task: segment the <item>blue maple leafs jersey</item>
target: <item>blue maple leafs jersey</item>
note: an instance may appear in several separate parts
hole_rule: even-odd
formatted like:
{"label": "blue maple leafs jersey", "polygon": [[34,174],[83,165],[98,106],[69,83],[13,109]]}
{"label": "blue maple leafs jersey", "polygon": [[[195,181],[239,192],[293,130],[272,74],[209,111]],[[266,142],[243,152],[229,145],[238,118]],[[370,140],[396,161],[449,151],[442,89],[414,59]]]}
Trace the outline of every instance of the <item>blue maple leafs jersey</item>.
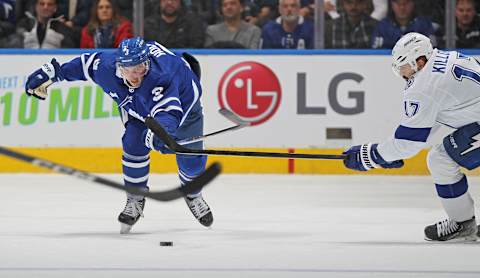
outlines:
{"label": "blue maple leafs jersey", "polygon": [[187,62],[157,42],[147,42],[150,52],[150,68],[139,87],[134,89],[127,86],[116,67],[115,52],[98,52],[90,54],[84,54],[60,66],[65,79],[69,81],[80,80],[91,80],[100,86],[118,105],[124,119],[128,116],[144,121],[147,116],[154,117],[171,135],[184,122],[192,108],[199,100],[202,93],[198,78],[191,70]]}

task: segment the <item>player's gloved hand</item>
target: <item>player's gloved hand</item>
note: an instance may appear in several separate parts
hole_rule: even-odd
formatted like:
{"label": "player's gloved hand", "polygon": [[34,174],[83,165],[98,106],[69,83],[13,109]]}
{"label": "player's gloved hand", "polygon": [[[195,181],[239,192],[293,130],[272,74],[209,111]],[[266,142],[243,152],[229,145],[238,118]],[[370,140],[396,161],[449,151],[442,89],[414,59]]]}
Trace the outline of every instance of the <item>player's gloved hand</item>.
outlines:
{"label": "player's gloved hand", "polygon": [[146,147],[151,149],[152,150],[158,151],[164,154],[169,153],[173,153],[167,147],[164,142],[149,129],[147,129],[144,133],[143,135],[145,139],[144,138],[145,145]]}
{"label": "player's gloved hand", "polygon": [[361,171],[366,171],[370,170],[374,168],[400,168],[404,166],[403,160],[397,160],[392,162],[388,162],[383,159],[378,152],[377,148],[378,144],[373,144],[370,143],[366,144],[353,146],[349,149],[342,153],[348,156],[343,161],[345,166],[350,169]]}
{"label": "player's gloved hand", "polygon": [[47,88],[53,83],[64,79],[60,69],[60,65],[54,57],[50,63],[46,63],[39,69],[34,72],[28,76],[25,87],[25,91],[29,96],[33,96],[37,98],[42,100],[46,99],[47,95]]}

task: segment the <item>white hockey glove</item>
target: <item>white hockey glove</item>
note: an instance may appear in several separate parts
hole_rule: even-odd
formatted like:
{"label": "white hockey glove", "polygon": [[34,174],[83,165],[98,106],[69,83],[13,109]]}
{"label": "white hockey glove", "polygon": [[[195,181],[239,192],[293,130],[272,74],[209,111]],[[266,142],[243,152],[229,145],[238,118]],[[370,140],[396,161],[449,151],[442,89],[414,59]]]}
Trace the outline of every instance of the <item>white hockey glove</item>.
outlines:
{"label": "white hockey glove", "polygon": [[33,96],[39,99],[44,100],[48,96],[47,89],[48,87],[55,82],[63,80],[63,76],[61,72],[60,66],[56,59],[52,59],[50,63],[44,64],[41,68],[30,74],[27,80],[25,87],[25,91],[29,96]]}

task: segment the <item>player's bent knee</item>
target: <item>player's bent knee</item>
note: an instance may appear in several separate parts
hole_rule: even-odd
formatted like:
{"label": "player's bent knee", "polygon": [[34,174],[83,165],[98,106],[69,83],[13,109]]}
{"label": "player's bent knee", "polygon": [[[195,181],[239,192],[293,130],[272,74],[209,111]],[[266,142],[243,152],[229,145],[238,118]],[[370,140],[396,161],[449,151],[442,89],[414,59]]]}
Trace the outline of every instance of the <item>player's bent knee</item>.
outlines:
{"label": "player's bent knee", "polygon": [[469,170],[477,168],[480,164],[480,125],[476,122],[461,127],[451,134],[446,136],[443,140],[443,145],[446,151],[451,158],[457,163],[461,166]]}
{"label": "player's bent knee", "polygon": [[125,133],[123,137],[122,138],[122,147],[124,151],[131,154],[140,155],[145,155],[149,153],[150,149],[145,146],[142,142],[141,140],[141,136],[138,136],[138,134],[134,134],[130,133],[130,134]]}
{"label": "player's bent knee", "polygon": [[196,176],[204,172],[206,166],[207,156],[202,155],[198,156],[197,155],[193,156],[185,155],[177,155],[177,163],[180,170],[185,173],[191,176]]}
{"label": "player's bent knee", "polygon": [[444,148],[443,144],[437,144],[432,147],[427,156],[427,163],[430,173],[434,180],[438,184],[449,184],[457,182],[463,175],[460,168],[461,168],[459,164],[452,159],[447,153]]}

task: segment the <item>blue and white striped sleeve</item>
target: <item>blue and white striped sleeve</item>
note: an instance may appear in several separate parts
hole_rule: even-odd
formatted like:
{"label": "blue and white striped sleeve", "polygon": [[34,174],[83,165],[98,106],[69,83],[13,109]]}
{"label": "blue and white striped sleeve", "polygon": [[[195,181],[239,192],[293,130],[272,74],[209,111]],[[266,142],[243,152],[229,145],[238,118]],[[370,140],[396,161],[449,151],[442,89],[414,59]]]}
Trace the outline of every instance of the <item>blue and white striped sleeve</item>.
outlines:
{"label": "blue and white striped sleeve", "polygon": [[95,64],[95,59],[99,53],[92,53],[90,54],[82,54],[81,56],[61,65],[61,69],[64,76],[66,80],[70,81],[81,80],[87,81],[87,80],[91,81],[95,81],[93,77],[93,71],[95,66],[99,66]]}
{"label": "blue and white striped sleeve", "polygon": [[155,116],[162,112],[173,112],[177,111],[183,114],[183,109],[182,111],[181,103],[179,98],[175,96],[171,96],[171,97],[162,98],[161,100],[156,103],[153,107],[150,112],[150,115],[155,118]]}
{"label": "blue and white striped sleeve", "polygon": [[413,128],[407,127],[400,125],[397,129],[393,138],[391,138],[383,142],[378,145],[378,151],[381,156],[387,161],[393,161],[407,158],[411,157],[415,155],[421,150],[426,147],[428,138],[431,132],[431,128]]}

